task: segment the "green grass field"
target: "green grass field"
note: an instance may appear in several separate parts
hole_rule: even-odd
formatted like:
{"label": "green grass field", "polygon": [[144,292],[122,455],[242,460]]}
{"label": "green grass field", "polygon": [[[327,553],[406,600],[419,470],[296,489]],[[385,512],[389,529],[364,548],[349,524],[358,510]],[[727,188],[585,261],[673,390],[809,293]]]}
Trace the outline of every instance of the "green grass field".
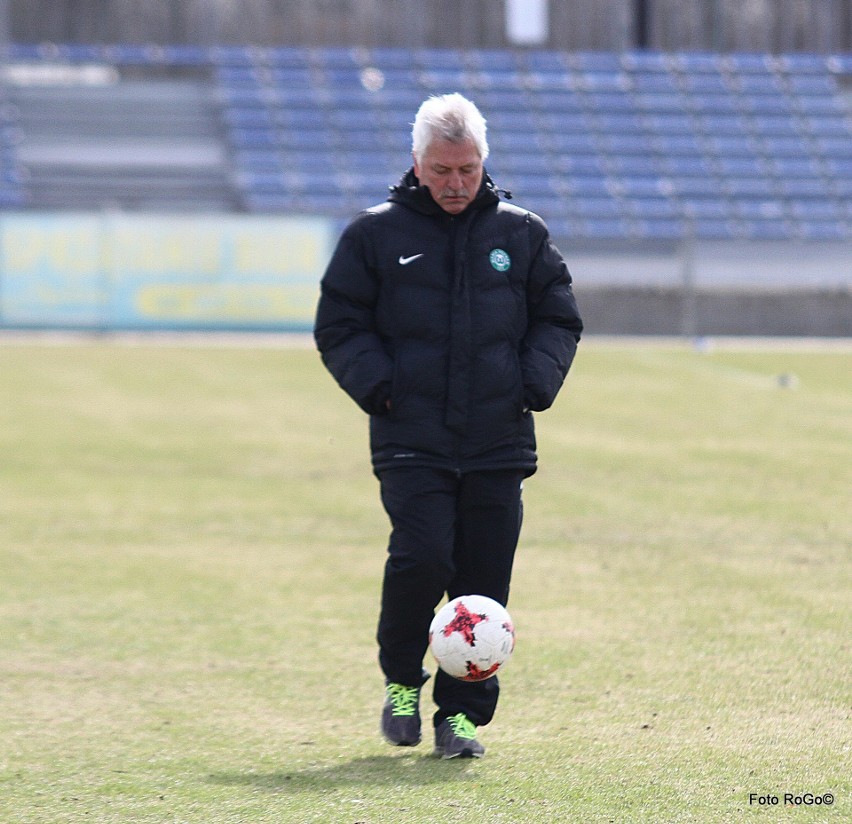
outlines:
{"label": "green grass field", "polygon": [[[312,822],[402,824],[453,822],[836,822],[852,820],[852,650],[850,496],[852,485],[852,357],[849,350],[725,345],[703,354],[684,344],[585,341],[556,408],[538,417],[541,469],[525,486],[526,517],[510,605],[519,636],[495,722],[479,736],[489,750],[483,761],[443,762],[429,758],[430,746],[397,751],[377,734],[382,688],[373,639],[387,524],[368,463],[365,418],[324,372],[313,350],[237,345],[124,345],[114,342],[0,343],[0,821],[10,824],[84,822]],[[785,805],[784,794],[834,794],[834,805]]]}

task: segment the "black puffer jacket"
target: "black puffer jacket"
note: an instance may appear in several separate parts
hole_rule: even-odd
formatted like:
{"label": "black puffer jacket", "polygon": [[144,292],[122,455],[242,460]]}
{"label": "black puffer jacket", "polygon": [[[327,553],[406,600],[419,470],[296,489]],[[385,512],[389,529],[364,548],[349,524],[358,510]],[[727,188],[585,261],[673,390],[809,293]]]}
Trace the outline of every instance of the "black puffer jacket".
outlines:
{"label": "black puffer jacket", "polygon": [[567,269],[540,217],[502,201],[487,174],[475,200],[456,217],[440,208],[410,170],[385,203],[362,212],[345,228],[323,278],[314,335],[324,362],[338,383],[371,417],[370,437],[374,470],[407,465],[426,465],[462,472],[478,469],[522,468],[531,475],[536,466],[534,427],[530,410],[545,410],[555,399],[573,359],[582,328]]}

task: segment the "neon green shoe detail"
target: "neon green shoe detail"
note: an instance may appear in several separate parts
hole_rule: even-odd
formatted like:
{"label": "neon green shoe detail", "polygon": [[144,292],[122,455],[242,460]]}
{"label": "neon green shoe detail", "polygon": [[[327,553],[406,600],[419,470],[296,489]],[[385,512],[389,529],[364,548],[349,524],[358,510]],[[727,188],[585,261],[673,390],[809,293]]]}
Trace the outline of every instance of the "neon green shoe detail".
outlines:
{"label": "neon green shoe detail", "polygon": [[443,720],[435,730],[435,749],[433,754],[444,759],[459,758],[479,758],[484,755],[485,749],[476,739],[476,727],[462,712]]}
{"label": "neon green shoe detail", "polygon": [[384,737],[392,744],[399,746],[415,746],[421,742],[421,723],[419,708],[420,687],[412,687],[392,682],[386,685],[386,699],[383,709],[381,727]]}
{"label": "neon green shoe detail", "polygon": [[472,740],[476,738],[476,727],[464,714],[460,713],[447,719],[454,735],[459,738],[467,740]]}

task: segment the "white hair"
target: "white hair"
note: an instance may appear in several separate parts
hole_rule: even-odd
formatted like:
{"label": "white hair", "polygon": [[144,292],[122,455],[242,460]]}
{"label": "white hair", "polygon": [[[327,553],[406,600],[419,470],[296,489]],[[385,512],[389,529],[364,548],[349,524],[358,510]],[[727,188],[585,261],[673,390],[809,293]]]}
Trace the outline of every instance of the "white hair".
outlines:
{"label": "white hair", "polygon": [[438,96],[431,96],[421,104],[414,121],[412,132],[412,150],[415,157],[419,162],[433,140],[442,139],[455,143],[472,140],[476,146],[483,162],[488,158],[489,151],[486,135],[486,121],[474,103],[457,93]]}

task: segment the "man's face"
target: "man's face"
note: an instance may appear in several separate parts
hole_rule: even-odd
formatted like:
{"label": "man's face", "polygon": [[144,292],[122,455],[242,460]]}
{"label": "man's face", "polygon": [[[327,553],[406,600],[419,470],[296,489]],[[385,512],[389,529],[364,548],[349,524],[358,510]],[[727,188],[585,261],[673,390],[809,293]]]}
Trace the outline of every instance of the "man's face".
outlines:
{"label": "man's face", "polygon": [[458,143],[442,139],[436,139],[427,147],[420,161],[414,158],[414,171],[421,184],[428,187],[433,198],[447,213],[456,214],[461,213],[475,197],[479,189],[483,175],[483,164],[475,143],[471,139]]}

